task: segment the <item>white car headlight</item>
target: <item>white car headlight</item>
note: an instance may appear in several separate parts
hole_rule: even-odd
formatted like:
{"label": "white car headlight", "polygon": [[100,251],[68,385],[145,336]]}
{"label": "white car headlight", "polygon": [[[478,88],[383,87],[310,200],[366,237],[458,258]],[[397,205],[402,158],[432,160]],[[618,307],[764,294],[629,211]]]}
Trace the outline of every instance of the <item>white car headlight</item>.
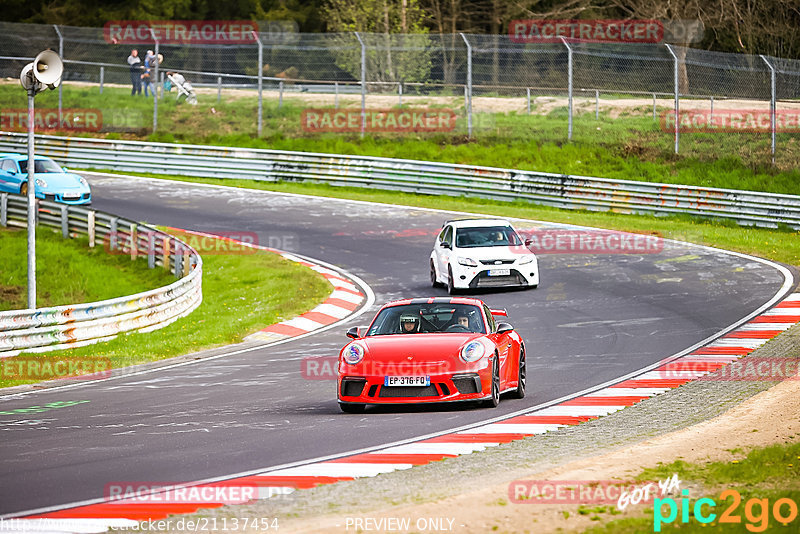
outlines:
{"label": "white car headlight", "polygon": [[535,256],[531,255],[527,255],[520,259],[518,263],[521,265],[527,264],[533,262],[535,258]]}
{"label": "white car headlight", "polygon": [[457,260],[460,265],[462,265],[472,267],[477,267],[478,263],[474,260],[470,258],[460,257],[459,256]]}
{"label": "white car headlight", "polygon": [[81,177],[79,177],[79,182],[84,186],[89,187],[89,183],[88,182],[85,178]]}
{"label": "white car headlight", "polygon": [[466,345],[461,349],[460,354],[461,359],[468,363],[474,362],[478,360],[485,355],[486,350],[483,344],[478,341],[472,341]]}
{"label": "white car headlight", "polygon": [[365,348],[360,344],[356,342],[353,342],[346,346],[343,352],[343,357],[346,363],[351,365],[355,365],[361,362],[365,354]]}
{"label": "white car headlight", "polygon": [[47,187],[47,183],[44,179],[38,178],[36,178],[35,181],[36,186],[39,187],[45,188]]}

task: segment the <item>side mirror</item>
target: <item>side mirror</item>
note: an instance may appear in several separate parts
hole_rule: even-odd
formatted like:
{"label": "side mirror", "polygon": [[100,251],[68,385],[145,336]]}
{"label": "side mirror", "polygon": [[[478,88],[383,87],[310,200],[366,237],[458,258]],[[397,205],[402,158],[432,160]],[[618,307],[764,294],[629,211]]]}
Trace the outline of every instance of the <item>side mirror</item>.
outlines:
{"label": "side mirror", "polygon": [[449,243],[445,242],[441,242],[441,247],[447,249],[452,249],[451,245]]}
{"label": "side mirror", "polygon": [[526,238],[524,242],[526,247],[528,247],[529,248],[532,244],[532,239],[528,238]]}
{"label": "side mirror", "polygon": [[501,334],[509,332],[514,330],[514,328],[511,324],[503,322],[501,322],[497,324],[497,334]]}
{"label": "side mirror", "polygon": [[354,326],[347,330],[346,335],[348,337],[354,339],[356,339],[360,337],[359,332],[359,328],[358,326]]}
{"label": "side mirror", "polygon": [[65,173],[68,173],[69,172],[67,168],[66,167],[62,167],[62,171]]}

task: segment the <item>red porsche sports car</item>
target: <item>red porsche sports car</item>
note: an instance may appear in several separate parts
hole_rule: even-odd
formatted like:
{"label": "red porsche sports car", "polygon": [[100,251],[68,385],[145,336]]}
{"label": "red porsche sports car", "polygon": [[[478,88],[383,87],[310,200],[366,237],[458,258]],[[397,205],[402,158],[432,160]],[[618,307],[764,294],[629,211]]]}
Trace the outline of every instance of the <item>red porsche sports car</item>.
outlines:
{"label": "red porsche sports car", "polygon": [[482,300],[471,298],[431,297],[400,300],[385,304],[367,329],[353,327],[346,333],[353,340],[340,351],[338,366],[337,394],[340,408],[346,413],[361,413],[367,404],[388,404],[463,401],[481,401],[486,407],[497,407],[502,393],[511,391],[516,398],[524,398],[526,381],[525,348],[521,337],[510,324],[496,321],[495,316],[507,316],[505,310],[492,310]]}

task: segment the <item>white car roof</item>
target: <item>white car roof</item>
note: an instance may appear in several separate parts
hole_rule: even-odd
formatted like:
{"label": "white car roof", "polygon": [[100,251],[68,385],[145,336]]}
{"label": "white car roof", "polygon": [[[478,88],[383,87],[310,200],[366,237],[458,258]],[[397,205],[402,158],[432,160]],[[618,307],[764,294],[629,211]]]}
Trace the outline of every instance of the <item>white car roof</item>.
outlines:
{"label": "white car roof", "polygon": [[503,219],[491,219],[487,218],[481,219],[475,218],[477,219],[461,219],[448,221],[446,224],[451,224],[454,228],[475,227],[507,226],[512,226],[511,223]]}

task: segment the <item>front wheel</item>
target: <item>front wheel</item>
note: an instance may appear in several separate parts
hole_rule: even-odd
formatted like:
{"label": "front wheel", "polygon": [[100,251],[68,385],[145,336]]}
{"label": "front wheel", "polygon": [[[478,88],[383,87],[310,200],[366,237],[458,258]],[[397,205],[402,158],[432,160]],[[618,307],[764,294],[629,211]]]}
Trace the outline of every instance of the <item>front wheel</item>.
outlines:
{"label": "front wheel", "polygon": [[437,279],[436,271],[435,268],[433,260],[431,260],[430,265],[430,278],[432,287],[437,288],[441,286],[442,285]]}
{"label": "front wheel", "polygon": [[526,363],[524,346],[520,346],[518,369],[518,385],[513,394],[513,398],[521,399],[525,397],[526,391]]}
{"label": "front wheel", "polygon": [[357,414],[364,413],[366,405],[365,404],[351,403],[339,403],[339,407],[344,413]]}
{"label": "front wheel", "polygon": [[491,397],[483,402],[483,406],[487,408],[494,408],[498,406],[500,401],[500,388],[499,365],[499,360],[496,356],[495,358],[492,370],[491,387]]}
{"label": "front wheel", "polygon": [[23,196],[27,196],[28,191],[28,187],[27,183],[23,183],[20,187],[20,192],[19,194]]}
{"label": "front wheel", "polygon": [[454,281],[453,277],[452,268],[448,266],[448,275],[447,288],[448,294],[453,295],[455,294],[457,290],[456,289],[454,285]]}

